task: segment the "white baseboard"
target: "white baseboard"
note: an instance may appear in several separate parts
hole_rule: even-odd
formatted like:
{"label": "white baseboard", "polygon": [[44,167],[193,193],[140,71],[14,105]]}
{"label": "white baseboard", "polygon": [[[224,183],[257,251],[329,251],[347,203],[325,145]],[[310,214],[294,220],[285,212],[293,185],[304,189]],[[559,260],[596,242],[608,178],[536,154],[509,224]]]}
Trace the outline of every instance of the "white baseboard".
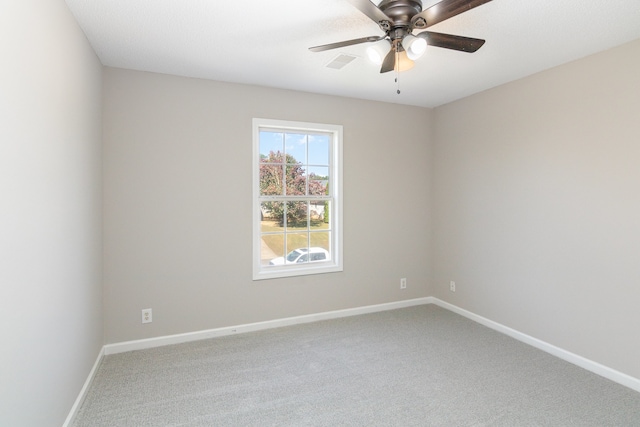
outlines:
{"label": "white baseboard", "polygon": [[432,303],[474,321],[534,347],[575,365],[634,390],[640,392],[640,379],[628,375],[558,347],[498,323],[451,304],[436,298],[431,298]]}
{"label": "white baseboard", "polygon": [[125,342],[105,345],[74,408],[80,404],[97,365],[103,354],[107,355],[162,346],[243,333],[345,317],[427,304],[434,304],[453,312],[548,353],[561,359],[634,390],[640,392],[640,379],[628,375],[513,329],[441,300],[434,297],[424,297],[415,299],[319,313],[227,327]]}
{"label": "white baseboard", "polygon": [[432,303],[434,298],[427,297],[368,306],[332,311],[260,322],[193,332],[118,343],[105,345],[104,350],[105,355],[115,354],[129,351],[145,349],[218,337],[300,324],[370,313]]}
{"label": "white baseboard", "polygon": [[339,318],[427,304],[434,304],[534,347],[575,365],[634,390],[640,392],[640,379],[628,375],[550,344],[528,335],[434,297],[420,298],[389,303],[346,309],[240,325],[161,337],[110,344],[103,346],[63,426],[69,427],[73,421],[84,399],[96,373],[98,367],[104,356],[119,353],[193,341],[236,334]]}
{"label": "white baseboard", "polygon": [[104,356],[104,345],[99,352],[96,360],[81,390],[68,415],[62,427],[69,427],[73,421],[80,407],[86,396],[88,390],[95,376],[97,369],[101,362]]}

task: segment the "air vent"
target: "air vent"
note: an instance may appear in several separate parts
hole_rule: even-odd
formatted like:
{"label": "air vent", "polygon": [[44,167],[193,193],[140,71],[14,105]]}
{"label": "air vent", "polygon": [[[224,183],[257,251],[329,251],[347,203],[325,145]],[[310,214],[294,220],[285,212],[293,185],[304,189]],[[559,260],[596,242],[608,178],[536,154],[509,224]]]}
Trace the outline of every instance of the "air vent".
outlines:
{"label": "air vent", "polygon": [[358,57],[344,54],[340,54],[329,63],[325,66],[328,68],[337,69],[341,69],[350,63]]}

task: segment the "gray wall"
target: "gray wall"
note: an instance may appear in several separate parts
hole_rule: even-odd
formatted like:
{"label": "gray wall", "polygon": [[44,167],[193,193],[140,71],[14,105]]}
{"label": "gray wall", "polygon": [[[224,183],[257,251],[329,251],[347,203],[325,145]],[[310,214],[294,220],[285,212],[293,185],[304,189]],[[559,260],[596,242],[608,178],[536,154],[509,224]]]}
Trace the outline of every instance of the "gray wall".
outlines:
{"label": "gray wall", "polygon": [[[640,340],[638,334],[640,320],[640,114],[640,40],[435,109],[436,135],[433,153],[434,173],[434,279],[431,294],[458,306],[640,379]],[[448,291],[449,281],[456,280],[457,293]]]}
{"label": "gray wall", "polygon": [[66,418],[102,347],[101,254],[101,66],[63,1],[20,0],[2,2],[0,9],[0,50],[2,57],[0,76],[0,334],[2,341],[0,356],[0,426],[61,426]]}
{"label": "gray wall", "polygon": [[[310,94],[107,68],[104,72],[104,260],[105,334],[107,343],[167,335],[427,296],[430,223],[430,172],[431,110]],[[344,272],[287,279],[252,281],[251,185],[252,121],[256,117],[344,125]],[[142,308],[153,308],[153,324],[140,324]],[[399,290],[400,277],[408,278],[408,290]]]}

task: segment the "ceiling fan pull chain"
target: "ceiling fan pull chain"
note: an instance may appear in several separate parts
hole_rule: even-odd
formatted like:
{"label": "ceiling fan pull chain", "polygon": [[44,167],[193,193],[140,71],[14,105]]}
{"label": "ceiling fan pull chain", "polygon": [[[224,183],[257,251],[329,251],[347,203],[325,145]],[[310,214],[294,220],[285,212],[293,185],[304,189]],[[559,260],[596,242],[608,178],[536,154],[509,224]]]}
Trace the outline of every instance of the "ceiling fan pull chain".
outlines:
{"label": "ceiling fan pull chain", "polygon": [[395,70],[396,72],[396,76],[395,81],[397,84],[397,92],[398,96],[401,93],[400,86],[399,78],[400,74],[400,66],[399,68],[400,60],[400,54],[398,50],[396,50],[396,63],[395,61],[396,66]]}

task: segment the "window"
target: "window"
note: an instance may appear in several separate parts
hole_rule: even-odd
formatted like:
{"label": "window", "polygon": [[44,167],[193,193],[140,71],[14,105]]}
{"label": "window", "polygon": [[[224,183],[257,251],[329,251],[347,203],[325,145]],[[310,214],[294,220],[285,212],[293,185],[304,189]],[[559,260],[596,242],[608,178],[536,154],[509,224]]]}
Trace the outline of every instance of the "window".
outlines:
{"label": "window", "polygon": [[253,280],[342,271],[342,243],[341,236],[342,214],[342,126],[336,125],[292,122],[262,119],[254,119],[253,124],[253,247]]}

